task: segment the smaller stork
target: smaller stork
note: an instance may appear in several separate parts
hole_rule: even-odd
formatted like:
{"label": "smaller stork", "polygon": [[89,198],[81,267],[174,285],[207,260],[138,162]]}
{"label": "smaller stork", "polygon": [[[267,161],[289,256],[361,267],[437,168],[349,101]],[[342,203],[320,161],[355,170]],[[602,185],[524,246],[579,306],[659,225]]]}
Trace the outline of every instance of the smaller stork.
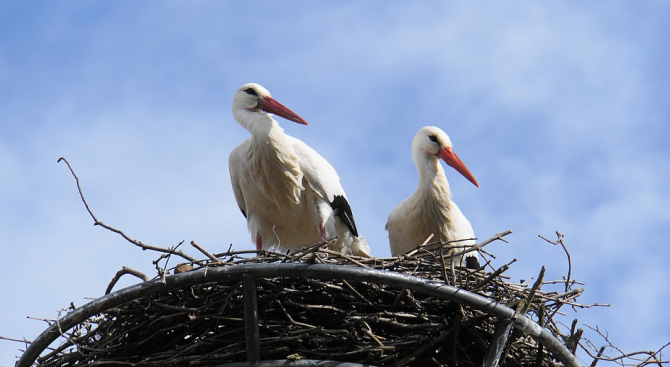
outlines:
{"label": "smaller stork", "polygon": [[[458,246],[475,245],[474,232],[470,223],[455,203],[452,201],[450,187],[442,167],[439,162],[440,158],[455,169],[476,186],[480,187],[478,183],[465,165],[452,149],[452,144],[447,134],[439,128],[432,126],[427,126],[419,130],[413,138],[412,147],[413,158],[419,174],[419,183],[415,192],[392,210],[388,218],[386,228],[388,232],[391,251],[394,256],[399,256],[417,247],[433,235],[433,240],[440,241],[460,241],[452,244]],[[478,268],[477,252],[469,252],[466,256],[465,262],[462,256],[454,257],[453,262],[457,265],[466,265],[470,268]]]}
{"label": "smaller stork", "polygon": [[350,205],[335,169],[314,150],[301,141],[286,134],[271,114],[305,125],[306,121],[273,98],[267,90],[258,84],[250,83],[239,88],[235,94],[232,108],[235,119],[251,133],[251,137],[235,148],[229,156],[229,169],[234,195],[240,210],[247,220],[247,225],[257,249],[268,249],[272,247],[297,249],[337,237],[337,241],[330,247],[346,254],[370,256],[370,248],[365,238],[359,236]]}

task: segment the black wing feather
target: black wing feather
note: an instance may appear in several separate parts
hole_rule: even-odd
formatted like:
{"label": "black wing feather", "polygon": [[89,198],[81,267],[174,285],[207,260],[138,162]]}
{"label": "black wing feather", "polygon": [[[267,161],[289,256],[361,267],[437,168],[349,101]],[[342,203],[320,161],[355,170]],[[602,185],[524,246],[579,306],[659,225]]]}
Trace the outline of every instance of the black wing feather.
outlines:
{"label": "black wing feather", "polygon": [[335,213],[346,225],[354,236],[358,237],[358,232],[354,220],[351,208],[346,198],[340,195],[336,195],[333,200],[330,204],[333,209]]}

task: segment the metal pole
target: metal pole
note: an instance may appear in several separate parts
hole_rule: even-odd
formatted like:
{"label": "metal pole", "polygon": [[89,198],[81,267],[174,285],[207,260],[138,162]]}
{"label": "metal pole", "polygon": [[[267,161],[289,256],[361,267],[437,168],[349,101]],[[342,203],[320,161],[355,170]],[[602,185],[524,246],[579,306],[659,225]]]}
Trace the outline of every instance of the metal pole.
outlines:
{"label": "metal pole", "polygon": [[254,277],[248,274],[243,274],[242,278],[243,304],[244,308],[244,316],[245,332],[247,355],[247,362],[250,364],[255,364],[261,360],[258,310],[256,284]]}

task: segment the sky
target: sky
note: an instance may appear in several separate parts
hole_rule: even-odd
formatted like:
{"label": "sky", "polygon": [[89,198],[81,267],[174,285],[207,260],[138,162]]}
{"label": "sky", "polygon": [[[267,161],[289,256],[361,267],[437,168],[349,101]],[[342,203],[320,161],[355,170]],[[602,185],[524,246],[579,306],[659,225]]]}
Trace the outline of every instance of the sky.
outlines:
{"label": "sky", "polygon": [[[548,269],[545,279],[558,279],[567,274],[568,262],[563,249],[543,241],[538,234],[554,240],[559,230],[570,253],[573,278],[587,284],[579,302],[612,304],[573,312],[565,307],[567,323],[576,318],[597,347],[605,342],[583,324],[607,331],[611,342],[624,351],[656,350],[670,341],[670,273],[667,234],[670,227],[670,147],[667,143],[670,127],[670,4],[663,1],[562,2],[558,1],[456,2],[396,1],[147,1],[45,2],[0,0],[0,253],[4,278],[0,283],[0,336],[33,340],[48,325],[39,318],[53,319],[72,302],[78,306],[103,295],[107,284],[123,265],[154,275],[153,260],[158,257],[93,224],[78,195],[74,179],[59,157],[67,158],[78,175],[87,200],[98,219],[147,244],[166,247],[193,240],[213,252],[253,247],[244,220],[234,201],[227,168],[229,152],[250,135],[231,116],[232,96],[239,86],[253,81],[264,86],[282,103],[310,122],[308,127],[278,119],[285,132],[312,146],[336,168],[351,204],[359,230],[368,240],[375,256],[390,256],[384,224],[391,209],[415,190],[418,179],[409,148],[414,135],[422,126],[435,125],[448,132],[456,151],[482,186],[478,189],[452,169],[445,167],[455,200],[482,240],[508,229],[515,230],[506,240],[489,245],[495,267],[517,259],[507,274],[515,281],[535,278],[543,265]],[[24,344],[0,340],[0,366],[12,366]],[[136,283],[135,278],[122,278],[116,289]],[[189,247],[181,247],[194,256],[203,257]],[[582,365],[592,360],[580,353]]]}

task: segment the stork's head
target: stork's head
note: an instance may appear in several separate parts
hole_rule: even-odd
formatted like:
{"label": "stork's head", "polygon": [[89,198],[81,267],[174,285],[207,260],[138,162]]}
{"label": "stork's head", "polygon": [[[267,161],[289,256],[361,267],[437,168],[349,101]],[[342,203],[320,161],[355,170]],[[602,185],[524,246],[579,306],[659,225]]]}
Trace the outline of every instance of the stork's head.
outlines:
{"label": "stork's head", "polygon": [[439,128],[432,126],[426,126],[419,130],[413,139],[412,148],[414,157],[417,164],[420,164],[418,160],[424,161],[425,158],[436,159],[440,158],[445,161],[448,165],[455,169],[473,184],[480,187],[477,181],[469,170],[453,150],[452,144],[447,134]]}
{"label": "stork's head", "polygon": [[247,112],[262,114],[273,114],[301,124],[307,125],[306,121],[286,107],[272,98],[270,92],[259,84],[254,83],[250,83],[244,85],[238,89],[234,97],[233,104],[233,115],[241,122],[241,115]]}

